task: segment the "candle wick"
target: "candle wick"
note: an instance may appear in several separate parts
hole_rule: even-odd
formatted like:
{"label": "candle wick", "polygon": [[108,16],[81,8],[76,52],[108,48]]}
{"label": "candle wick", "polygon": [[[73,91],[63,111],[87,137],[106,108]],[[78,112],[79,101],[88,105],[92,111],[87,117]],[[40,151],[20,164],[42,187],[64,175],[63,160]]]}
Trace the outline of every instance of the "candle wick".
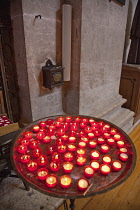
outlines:
{"label": "candle wick", "polygon": [[85,196],[91,187],[92,187],[93,183],[91,183],[87,189],[83,194]]}

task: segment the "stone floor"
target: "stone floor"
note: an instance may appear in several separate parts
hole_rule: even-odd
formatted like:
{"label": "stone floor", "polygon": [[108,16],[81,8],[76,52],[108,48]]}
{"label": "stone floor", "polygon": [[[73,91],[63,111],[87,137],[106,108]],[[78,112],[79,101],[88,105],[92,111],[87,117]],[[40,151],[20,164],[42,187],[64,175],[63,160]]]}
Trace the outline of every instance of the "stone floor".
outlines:
{"label": "stone floor", "polygon": [[17,178],[13,178],[9,177],[5,179],[4,179],[0,185],[0,210],[44,210],[55,210],[62,204],[63,200],[63,199],[54,198],[43,194],[31,188],[30,187],[30,191],[26,191],[23,184],[21,180]]}

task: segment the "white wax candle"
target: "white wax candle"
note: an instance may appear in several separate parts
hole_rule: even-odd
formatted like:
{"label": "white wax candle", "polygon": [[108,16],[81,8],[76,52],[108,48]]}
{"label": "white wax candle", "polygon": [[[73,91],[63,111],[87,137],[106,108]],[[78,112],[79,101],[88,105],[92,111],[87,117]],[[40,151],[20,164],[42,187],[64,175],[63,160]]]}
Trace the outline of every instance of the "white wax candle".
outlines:
{"label": "white wax candle", "polygon": [[88,186],[88,182],[84,179],[80,179],[78,185],[82,188],[87,188]]}

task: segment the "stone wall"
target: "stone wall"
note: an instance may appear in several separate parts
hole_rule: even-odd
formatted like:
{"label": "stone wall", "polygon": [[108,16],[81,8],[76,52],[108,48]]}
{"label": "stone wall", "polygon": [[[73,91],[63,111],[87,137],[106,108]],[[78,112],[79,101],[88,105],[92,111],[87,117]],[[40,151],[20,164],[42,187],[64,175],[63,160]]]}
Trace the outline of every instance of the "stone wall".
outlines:
{"label": "stone wall", "polygon": [[82,0],[82,21],[81,44],[81,59],[80,82],[80,100],[79,113],[88,115],[91,114],[96,115],[102,111],[111,104],[116,103],[122,98],[119,94],[120,74],[121,74],[123,51],[126,25],[128,5],[128,0],[125,6],[121,6],[112,1],[111,2],[102,0]]}
{"label": "stone wall", "polygon": [[20,105],[21,121],[24,122],[31,122],[32,120],[32,115],[30,97],[30,93],[28,79],[28,73],[26,55],[25,41],[24,32],[23,14],[22,11],[22,4],[21,0],[16,0],[11,2],[11,16],[13,27],[14,46],[15,52],[15,57],[16,65],[18,80],[19,91],[20,101]]}
{"label": "stone wall", "polygon": [[[46,58],[50,58],[55,63],[61,66],[61,4],[66,2],[65,1],[51,0],[30,1],[26,0],[15,0],[13,4],[12,14],[13,20],[16,58],[17,68],[19,76],[19,85],[21,100],[22,111],[24,118],[28,121],[34,120],[48,116],[63,113],[62,108],[63,107],[64,112],[71,114],[83,114],[96,116],[99,113],[104,112],[109,106],[113,106],[115,104],[123,104],[122,98],[119,94],[119,88],[125,35],[126,23],[127,19],[128,1],[126,1],[126,6],[121,6],[112,1],[111,2],[102,0],[75,0],[68,1],[73,5],[73,18],[72,22],[73,26],[72,37],[72,57],[71,80],[62,87],[58,87],[51,90],[42,87],[41,67],[45,65]],[[41,17],[35,18],[36,15],[41,15]],[[18,8],[18,14],[15,9],[15,8]]]}
{"label": "stone wall", "polygon": [[[34,120],[48,116],[57,114],[62,113],[62,90],[61,86],[58,87],[51,90],[42,87],[42,80],[41,69],[45,64],[48,57],[56,64],[56,60],[61,60],[57,58],[61,55],[59,55],[60,42],[58,40],[61,25],[59,12],[60,8],[60,2],[57,0],[36,0],[32,1],[26,0],[21,0],[21,14],[19,16],[13,15],[14,22],[18,21],[18,25],[14,24],[14,31],[17,27],[20,31],[22,25],[23,28],[24,40],[25,47],[24,45],[26,55],[24,55],[24,59],[26,56],[26,65],[23,67],[27,69],[17,68],[21,75],[22,74],[26,75],[27,81],[22,82],[22,85],[20,85],[21,79],[19,79],[19,84],[21,95],[23,107],[23,112],[28,114],[28,109],[32,115],[32,120]],[[20,32],[14,34],[15,44],[15,51],[22,50],[20,43]],[[29,99],[31,107],[31,109],[29,110],[29,107],[25,106],[26,99],[22,96],[28,94]],[[14,0],[13,12],[15,7],[20,1]],[[18,66],[19,60],[18,53],[16,53],[16,61]],[[26,117],[27,121],[31,121],[31,117]],[[42,15],[37,18],[34,17],[37,15]],[[19,18],[23,20],[19,24]],[[29,91],[26,91],[26,87],[29,87]],[[23,92],[24,86],[25,87],[24,94]],[[18,41],[18,46],[16,45]]]}

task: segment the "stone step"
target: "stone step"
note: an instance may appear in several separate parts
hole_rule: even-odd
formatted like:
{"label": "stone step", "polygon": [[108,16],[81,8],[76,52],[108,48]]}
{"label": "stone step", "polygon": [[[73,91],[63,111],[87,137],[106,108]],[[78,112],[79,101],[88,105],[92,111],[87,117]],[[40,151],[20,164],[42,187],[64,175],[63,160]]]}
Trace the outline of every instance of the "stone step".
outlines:
{"label": "stone step", "polygon": [[94,116],[98,118],[102,118],[107,115],[111,115],[119,109],[126,101],[127,100],[123,98],[119,98],[121,99],[114,101],[111,103],[103,107],[102,112],[101,109],[99,113],[95,113]]}
{"label": "stone step", "polygon": [[129,128],[130,130],[133,125],[134,116],[134,112],[133,112],[128,109],[120,107],[120,108],[117,109],[117,110],[102,117],[102,119],[108,120],[110,122],[116,125],[126,132],[128,132]]}

